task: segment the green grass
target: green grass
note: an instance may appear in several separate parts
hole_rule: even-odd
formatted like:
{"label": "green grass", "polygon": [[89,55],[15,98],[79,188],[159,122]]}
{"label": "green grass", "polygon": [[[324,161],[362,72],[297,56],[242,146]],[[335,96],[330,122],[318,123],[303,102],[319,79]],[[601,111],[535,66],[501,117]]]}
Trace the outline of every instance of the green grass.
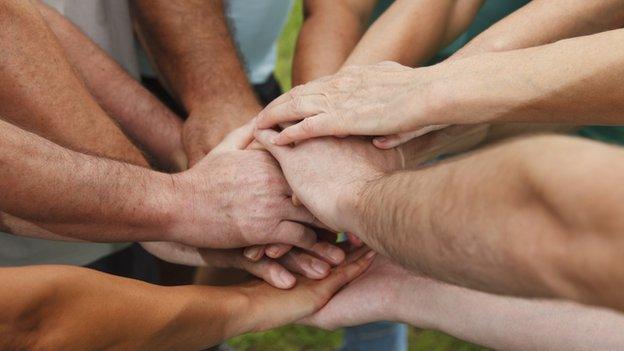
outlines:
{"label": "green grass", "polygon": [[[335,331],[331,332],[303,326],[288,326],[265,332],[248,334],[230,340],[229,344],[239,351],[331,351],[339,348],[343,338],[343,331]],[[302,23],[302,5],[301,0],[296,0],[293,10],[280,39],[278,50],[278,61],[275,74],[282,87],[287,91],[291,86],[291,75],[292,59],[299,30]],[[461,341],[442,333],[434,331],[421,331],[411,327],[409,338],[409,345],[410,351],[486,351],[487,349]]]}

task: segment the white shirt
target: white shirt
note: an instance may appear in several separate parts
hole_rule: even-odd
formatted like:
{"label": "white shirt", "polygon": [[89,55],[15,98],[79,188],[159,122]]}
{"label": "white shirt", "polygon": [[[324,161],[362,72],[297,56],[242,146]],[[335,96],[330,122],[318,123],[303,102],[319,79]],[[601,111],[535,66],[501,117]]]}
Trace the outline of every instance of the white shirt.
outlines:
{"label": "white shirt", "polygon": [[[250,81],[254,83],[263,83],[273,71],[275,65],[277,40],[286,21],[292,4],[292,0],[228,0],[227,16],[233,28],[234,38],[243,57]],[[139,77],[139,62],[134,40],[129,12],[126,0],[43,0],[49,5],[55,8],[75,24],[119,63],[134,77]],[[0,233],[0,266],[9,266],[39,264],[62,264],[85,265],[125,247],[119,244],[71,243],[29,238]]]}

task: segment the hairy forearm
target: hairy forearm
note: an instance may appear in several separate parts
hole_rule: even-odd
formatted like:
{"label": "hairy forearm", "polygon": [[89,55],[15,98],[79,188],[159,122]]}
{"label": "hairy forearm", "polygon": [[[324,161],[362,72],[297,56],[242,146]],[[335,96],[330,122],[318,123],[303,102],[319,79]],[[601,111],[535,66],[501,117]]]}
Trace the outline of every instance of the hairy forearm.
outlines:
{"label": "hairy forearm", "polygon": [[0,73],[3,83],[0,89],[0,115],[11,122],[41,135],[71,149],[93,153],[104,154],[108,157],[143,165],[147,165],[140,152],[97,104],[73,70],[55,36],[32,3],[28,1],[5,0],[1,3],[0,20],[0,37],[3,43],[7,43],[0,54],[0,64],[4,68]]}
{"label": "hairy forearm", "polygon": [[59,235],[90,241],[125,241],[162,240],[166,232],[162,226],[170,215],[166,203],[171,200],[171,192],[165,190],[171,188],[169,176],[140,167],[78,153],[61,147],[35,135],[0,121],[2,151],[0,155],[2,211],[30,222],[34,222]]}
{"label": "hairy forearm", "polygon": [[[624,226],[617,213],[620,207],[617,200],[622,194],[612,189],[618,178],[618,167],[610,167],[600,183],[592,182],[593,177],[587,174],[586,169],[599,169],[604,172],[605,165],[619,164],[623,156],[621,150],[596,143],[561,137],[545,137],[519,141],[415,172],[394,174],[372,183],[364,191],[355,210],[357,220],[349,227],[371,246],[414,270],[445,281],[488,291],[529,296],[557,296],[619,308],[624,306],[619,293],[624,277],[619,251],[624,243],[617,235]],[[553,174],[553,164],[558,166]]]}
{"label": "hairy forearm", "polygon": [[132,0],[131,7],[139,36],[169,88],[179,99],[188,111],[218,109],[234,103],[240,111],[250,112],[242,115],[227,116],[227,120],[234,119],[239,125],[260,111],[260,106],[247,79],[240,61],[225,18],[223,1],[170,1]]}
{"label": "hairy forearm", "polygon": [[348,59],[346,65],[374,64],[383,61],[394,61],[409,66],[414,66],[423,64],[445,45],[451,42],[467,28],[482,3],[480,0],[443,1],[435,0],[403,0],[394,2],[390,8],[371,26]]}
{"label": "hairy forearm", "polygon": [[305,19],[300,32],[293,61],[293,86],[299,85],[327,75],[333,74],[339,70],[349,56],[364,33],[376,2],[372,0],[360,1],[343,1],[336,4],[321,0],[309,0],[304,2],[305,10]]}
{"label": "hairy forearm", "polygon": [[451,59],[456,59],[486,52],[505,51],[542,45],[563,39],[586,35],[619,28],[624,24],[624,3],[620,0],[592,1],[576,0],[572,1],[562,0],[534,0],[492,26],[476,37],[469,43],[453,55]]}
{"label": "hairy forearm", "polygon": [[116,121],[127,135],[140,145],[154,160],[158,166],[167,170],[181,170],[186,163],[181,141],[182,120],[145,89],[104,52],[98,45],[93,42],[74,25],[53,9],[39,2],[38,8],[47,23],[56,35],[68,58],[83,80],[86,86],[98,102]]}
{"label": "hairy forearm", "polygon": [[183,350],[194,350],[207,348],[229,337],[247,331],[251,327],[241,322],[248,304],[248,298],[232,289],[205,287],[161,287],[80,268],[61,266],[38,266],[40,267],[8,268],[0,270],[5,287],[0,293],[9,304],[5,304],[0,321],[0,349],[36,348],[50,350],[84,349]]}
{"label": "hairy forearm", "polygon": [[441,283],[428,282],[425,286],[431,287],[415,298],[414,291],[422,291],[423,283],[421,278],[413,277],[403,284],[404,289],[399,294],[404,303],[397,303],[396,313],[400,321],[420,327],[439,330],[464,340],[498,350],[558,350],[565,351],[594,349],[607,350],[619,350],[624,344],[624,335],[620,332],[624,326],[624,316],[609,310],[588,307],[574,303],[554,300],[523,299],[489,294]]}

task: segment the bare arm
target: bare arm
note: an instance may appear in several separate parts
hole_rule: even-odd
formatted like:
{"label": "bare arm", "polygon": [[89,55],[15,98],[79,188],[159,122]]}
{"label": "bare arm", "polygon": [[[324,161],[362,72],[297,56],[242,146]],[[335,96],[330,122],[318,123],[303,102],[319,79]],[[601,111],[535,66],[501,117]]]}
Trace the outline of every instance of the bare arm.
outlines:
{"label": "bare arm", "polygon": [[351,53],[366,30],[369,21],[377,0],[352,0],[336,2],[330,2],[322,0],[305,0],[304,5],[304,21],[299,36],[293,61],[293,87],[324,76],[332,74],[339,70]]}
{"label": "bare arm", "polygon": [[624,345],[624,335],[620,332],[624,324],[624,316],[612,311],[556,300],[522,299],[484,293],[451,285],[412,274],[385,258],[379,256],[368,271],[344,288],[318,312],[304,320],[305,323],[328,329],[357,325],[381,320],[398,321],[421,328],[439,330],[464,340],[498,350],[525,350],[580,351],[589,349],[618,350]]}
{"label": "bare arm", "polygon": [[248,81],[226,22],[223,0],[207,1],[184,0],[180,1],[170,1],[132,0],[131,7],[139,37],[149,53],[166,85],[181,102],[190,114],[184,128],[184,143],[191,166],[212,149],[231,130],[243,124],[257,114],[261,108]]}
{"label": "bare arm", "polygon": [[469,26],[483,2],[482,0],[461,0],[457,1],[447,0],[400,0],[394,2],[384,13],[369,29],[350,55],[345,65],[355,65],[372,64],[384,61],[394,61],[409,66],[415,66],[422,65],[439,50],[453,41]]}
{"label": "bare arm", "polygon": [[112,116],[128,136],[143,147],[146,152],[156,161],[157,166],[169,170],[181,170],[187,167],[181,139],[182,121],[156,98],[127,73],[98,46],[87,37],[74,25],[53,9],[40,2],[38,8],[49,26],[53,30],[70,62],[80,75],[89,91],[103,108]]}
{"label": "bare arm", "polygon": [[620,28],[624,25],[624,2],[620,0],[594,1],[576,0],[572,1],[558,0],[533,0],[523,7],[496,23],[476,37],[469,43],[453,55],[452,60],[486,52],[505,51],[542,45],[569,38],[593,34],[604,31]]}
{"label": "bare arm", "polygon": [[[624,170],[621,166],[624,156],[621,149],[580,139],[559,137],[542,137],[514,142],[419,171],[393,174],[365,185],[354,209],[358,221],[346,226],[370,245],[414,270],[445,281],[495,292],[533,296],[557,296],[622,309],[624,305],[620,291],[624,282],[624,272],[621,260],[623,222],[620,217],[622,193],[616,187]],[[591,172],[601,173],[599,183]]]}
{"label": "bare arm", "polygon": [[28,1],[3,0],[0,4],[0,38],[5,45],[0,55],[0,78],[4,83],[0,88],[0,116],[21,127],[37,133],[64,146],[76,150],[99,154],[104,154],[108,157],[146,166],[147,163],[140,152],[106,114],[92,97],[72,68],[54,34],[48,27],[36,8]]}
{"label": "bare arm", "polygon": [[371,258],[366,256],[338,268],[328,277],[320,281],[303,280],[292,290],[280,290],[261,283],[226,288],[202,286],[161,287],[80,268],[63,266],[44,266],[0,269],[0,279],[4,282],[0,293],[3,303],[0,319],[0,350],[31,349],[60,350],[90,349],[111,350],[125,349],[140,350],[195,350],[207,348],[223,340],[246,332],[266,330],[295,321],[317,310],[342,286],[362,273],[370,264]]}

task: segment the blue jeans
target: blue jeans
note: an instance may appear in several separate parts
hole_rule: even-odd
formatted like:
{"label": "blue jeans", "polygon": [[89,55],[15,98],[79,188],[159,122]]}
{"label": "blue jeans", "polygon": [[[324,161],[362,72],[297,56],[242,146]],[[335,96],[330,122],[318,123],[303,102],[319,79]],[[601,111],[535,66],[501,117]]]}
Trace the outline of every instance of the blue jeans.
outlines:
{"label": "blue jeans", "polygon": [[344,329],[345,330],[345,341],[341,351],[407,351],[408,347],[407,340],[407,326],[402,324],[389,322],[377,322]]}

